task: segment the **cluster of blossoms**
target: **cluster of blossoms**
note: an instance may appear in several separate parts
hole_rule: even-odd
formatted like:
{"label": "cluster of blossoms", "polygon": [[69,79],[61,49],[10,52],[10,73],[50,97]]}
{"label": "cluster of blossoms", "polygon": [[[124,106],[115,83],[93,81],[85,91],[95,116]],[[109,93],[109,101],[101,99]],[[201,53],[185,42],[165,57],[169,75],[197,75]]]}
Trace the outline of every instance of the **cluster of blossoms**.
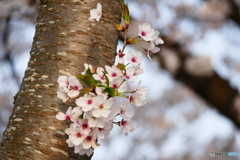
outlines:
{"label": "cluster of blossoms", "polygon": [[[59,120],[65,120],[70,122],[70,127],[65,130],[65,132],[68,136],[67,143],[69,147],[74,147],[74,152],[81,155],[86,154],[89,156],[92,154],[94,149],[98,146],[97,139],[99,138],[103,139],[110,134],[114,124],[120,126],[122,131],[126,134],[134,131],[133,123],[131,120],[134,115],[134,112],[131,108],[132,106],[139,107],[146,104],[146,97],[147,87],[140,87],[140,83],[137,84],[134,89],[130,90],[127,83],[132,83],[136,81],[139,75],[143,73],[143,69],[141,69],[142,58],[142,54],[140,51],[134,52],[136,51],[129,50],[127,54],[124,54],[125,47],[129,44],[135,44],[136,38],[133,38],[127,41],[125,37],[124,47],[119,52],[117,58],[117,63],[112,66],[99,67],[95,68],[90,64],[84,64],[85,70],[78,76],[60,76],[58,79],[59,88],[57,95],[64,103],[74,97],[76,106],[70,106],[66,113],[60,112],[55,116]],[[163,42],[158,36],[159,32],[152,29],[148,23],[145,23],[139,27],[139,36],[156,48],[155,45],[163,43]],[[122,31],[126,34],[130,19],[127,6],[126,4],[122,4],[123,10],[123,18],[125,21],[125,27],[120,24],[116,26],[118,30]],[[89,19],[95,19],[99,21],[102,15],[102,7],[100,3],[97,3],[97,8],[90,11],[91,16]],[[84,89],[79,80],[80,80],[90,87]],[[156,50],[148,49],[147,54]]]}
{"label": "cluster of blossoms", "polygon": [[147,56],[150,60],[151,59],[150,56],[151,55],[154,53],[156,53],[160,51],[160,48],[155,46],[161,44],[165,43],[164,42],[160,37],[159,39],[159,33],[160,35],[159,31],[153,29],[149,23],[144,23],[141,25],[139,25],[139,31],[138,36],[139,36],[144,40],[148,42],[150,42],[150,47],[147,49],[143,49],[147,52]]}

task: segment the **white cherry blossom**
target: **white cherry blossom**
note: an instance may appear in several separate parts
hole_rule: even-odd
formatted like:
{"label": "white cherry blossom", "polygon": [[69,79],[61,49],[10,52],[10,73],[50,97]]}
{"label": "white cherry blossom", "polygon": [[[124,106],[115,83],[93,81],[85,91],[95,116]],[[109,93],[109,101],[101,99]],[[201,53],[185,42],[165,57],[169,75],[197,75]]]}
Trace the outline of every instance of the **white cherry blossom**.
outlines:
{"label": "white cherry blossom", "polygon": [[72,107],[70,106],[67,111],[65,115],[63,112],[58,112],[56,116],[57,119],[60,120],[71,120],[71,119],[73,115],[72,111]]}
{"label": "white cherry blossom", "polygon": [[117,92],[123,92],[127,91],[127,87],[126,80],[125,82],[123,78],[117,78],[111,81],[110,82],[110,87],[114,88],[115,89],[119,91]]}
{"label": "white cherry blossom", "polygon": [[129,102],[133,104],[138,107],[145,105],[147,102],[144,96],[143,95],[136,92],[129,95]]}
{"label": "white cherry blossom", "polygon": [[91,64],[84,63],[84,66],[85,70],[80,74],[85,75],[86,72],[89,68],[91,73],[95,73],[95,70]]}
{"label": "white cherry blossom", "polygon": [[82,144],[84,150],[85,149],[90,149],[92,146],[92,148],[96,148],[97,146],[96,139],[96,135],[93,133],[89,133],[91,134],[88,134],[86,138],[84,140]]}
{"label": "white cherry blossom", "polygon": [[144,72],[143,69],[142,70],[140,66],[133,66],[135,69],[134,76],[136,76],[142,74]]}
{"label": "white cherry blossom", "polygon": [[71,131],[68,132],[70,132],[69,136],[69,140],[75,145],[77,145],[81,144],[87,135],[86,133],[81,130],[81,128],[77,128],[77,127],[75,128],[71,128]]}
{"label": "white cherry blossom", "polygon": [[124,102],[121,106],[121,108],[120,112],[119,112],[123,119],[126,120],[131,120],[131,119],[134,115],[134,111],[128,107],[128,104],[124,104]]}
{"label": "white cherry blossom", "polygon": [[121,70],[114,65],[112,67],[108,66],[105,66],[106,72],[107,70],[107,74],[106,75],[108,76],[109,80],[113,80],[112,79],[121,77],[123,74]]}
{"label": "white cherry blossom", "polygon": [[154,53],[156,53],[160,51],[160,48],[155,46],[152,42],[147,51],[147,57],[151,60],[152,60],[150,56]]}
{"label": "white cherry blossom", "polygon": [[92,114],[93,116],[99,118],[97,117],[101,117],[101,116],[106,118],[110,114],[110,110],[109,110],[111,107],[113,103],[113,98],[105,99],[106,98],[102,95],[98,95],[95,99],[95,103],[94,108],[92,112]]}
{"label": "white cherry blossom", "polygon": [[95,91],[98,95],[102,95],[106,100],[108,96],[108,94],[104,92],[104,89],[106,88],[102,87],[97,87],[96,86]]}
{"label": "white cherry blossom", "polygon": [[155,31],[151,26],[149,23],[144,23],[141,25],[139,25],[139,31],[138,35],[146,41],[150,41],[154,40]]}
{"label": "white cherry blossom", "polygon": [[57,92],[57,96],[60,100],[61,98],[64,103],[67,102],[68,98],[69,100],[69,95],[68,97],[67,92],[62,91],[59,87],[59,90]]}
{"label": "white cherry blossom", "polygon": [[68,92],[70,86],[69,85],[69,81],[67,76],[60,76],[57,81],[59,85],[60,90],[63,92]]}
{"label": "white cherry blossom", "polygon": [[93,76],[95,80],[100,80],[98,81],[105,82],[106,80],[104,74],[104,69],[102,67],[98,67],[96,71],[97,73],[98,74],[93,74]]}
{"label": "white cherry blossom", "polygon": [[81,128],[82,132],[87,133],[85,134],[89,134],[91,131],[91,129],[86,119],[82,120],[84,119],[78,119],[77,122],[72,124],[73,127]]}
{"label": "white cherry blossom", "polygon": [[96,19],[98,21],[99,21],[102,15],[102,5],[99,3],[97,3],[97,8],[95,9],[90,10],[90,16],[89,20]]}
{"label": "white cherry blossom", "polygon": [[125,54],[121,53],[119,53],[117,57],[117,61],[118,63],[122,63],[122,65],[125,61]]}
{"label": "white cherry blossom", "polygon": [[142,61],[142,53],[140,51],[136,52],[135,52],[131,50],[128,51],[127,60],[128,62],[133,65],[140,65]]}
{"label": "white cherry blossom", "polygon": [[75,104],[76,102],[77,106],[81,107],[84,112],[86,112],[92,110],[92,109],[94,106],[94,99],[95,97],[89,94],[84,94],[84,96],[77,99],[76,98]]}
{"label": "white cherry blossom", "polygon": [[89,119],[88,120],[89,127],[104,127],[105,123],[105,122],[103,118],[98,118],[93,116],[91,112],[87,112],[85,115],[85,118]]}
{"label": "white cherry blossom", "polygon": [[139,76],[135,76],[135,69],[137,69],[133,66],[129,66],[131,67],[126,68],[126,72],[124,77],[126,78],[124,79],[130,82],[135,82],[138,77]]}
{"label": "white cherry blossom", "polygon": [[153,40],[150,42],[153,43],[155,45],[164,44],[164,41],[160,38],[159,37],[159,33],[160,35],[159,31],[156,30],[154,36],[153,35]]}
{"label": "white cherry blossom", "polygon": [[67,94],[70,98],[73,98],[78,96],[80,92],[78,91],[82,89],[82,86],[79,81],[75,76],[70,76],[68,79],[69,84],[70,88],[70,89]]}
{"label": "white cherry blossom", "polygon": [[120,125],[123,132],[125,133],[129,133],[134,131],[135,129],[133,123],[131,121],[123,120],[121,122],[120,120]]}
{"label": "white cherry blossom", "polygon": [[110,134],[111,129],[112,131],[113,125],[112,123],[109,123],[105,124],[106,125],[102,128],[97,128],[96,131],[97,137],[103,139]]}

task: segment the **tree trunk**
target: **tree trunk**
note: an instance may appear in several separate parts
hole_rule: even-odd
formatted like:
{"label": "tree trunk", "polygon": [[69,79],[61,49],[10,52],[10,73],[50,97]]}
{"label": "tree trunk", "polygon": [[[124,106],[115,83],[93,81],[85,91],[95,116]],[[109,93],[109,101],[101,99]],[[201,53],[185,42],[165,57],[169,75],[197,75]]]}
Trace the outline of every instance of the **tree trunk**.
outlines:
{"label": "tree trunk", "polygon": [[[119,0],[100,0],[96,1],[82,0],[71,0],[67,1],[53,0],[42,0],[39,9],[35,36],[28,66],[19,91],[15,97],[13,112],[10,118],[8,126],[4,133],[0,148],[0,159],[15,159],[26,160],[30,159],[43,160],[85,159],[91,159],[91,157],[81,156],[73,153],[73,148],[69,148],[65,142],[67,138],[63,131],[69,126],[64,122],[58,121],[55,117],[56,113],[60,111],[65,112],[69,106],[74,106],[74,102],[63,103],[56,95],[58,88],[57,78],[62,75],[77,75],[84,70],[83,63],[89,63],[96,67],[113,64],[116,53],[116,49],[118,38],[118,34],[113,23],[120,23],[121,17],[121,5]],[[104,17],[99,22],[87,20],[90,16],[89,11],[97,7],[97,1],[102,4]]]}

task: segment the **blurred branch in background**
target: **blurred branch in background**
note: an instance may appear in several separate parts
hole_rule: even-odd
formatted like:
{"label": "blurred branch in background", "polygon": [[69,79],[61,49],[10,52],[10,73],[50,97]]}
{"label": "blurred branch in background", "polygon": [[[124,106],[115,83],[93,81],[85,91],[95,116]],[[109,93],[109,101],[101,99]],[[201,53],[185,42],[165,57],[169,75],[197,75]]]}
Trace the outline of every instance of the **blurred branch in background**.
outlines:
{"label": "blurred branch in background", "polygon": [[12,0],[10,1],[6,0],[2,0],[0,3],[0,74],[0,79],[1,83],[0,90],[0,133],[1,131],[0,138],[1,140],[3,129],[4,131],[12,110],[13,104],[13,98],[18,90],[22,78],[27,65],[29,54],[30,49],[32,44],[33,36],[35,28],[35,20],[37,12],[38,0]]}

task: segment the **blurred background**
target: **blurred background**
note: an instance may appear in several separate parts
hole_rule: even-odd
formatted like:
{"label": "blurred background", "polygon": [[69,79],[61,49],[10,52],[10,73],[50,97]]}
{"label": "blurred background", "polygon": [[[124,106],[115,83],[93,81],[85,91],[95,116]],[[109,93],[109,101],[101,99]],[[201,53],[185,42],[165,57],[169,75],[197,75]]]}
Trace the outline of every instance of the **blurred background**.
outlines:
{"label": "blurred background", "polygon": [[[136,130],[126,137],[116,125],[109,137],[100,141],[101,146],[96,149],[92,160],[193,160],[240,160],[240,98],[239,94],[240,88],[240,0],[125,0],[129,5],[131,17],[131,23],[129,31],[129,37],[138,33],[138,25],[148,21],[154,28],[160,31],[161,38],[165,41],[160,51],[152,56],[153,62],[145,58],[143,63],[144,73],[140,78],[143,85],[149,88],[147,105],[135,111],[134,121]],[[35,30],[38,0],[0,0],[0,139],[6,126],[13,107],[13,98],[19,87],[29,59],[29,54]],[[239,156],[230,157],[224,156],[210,157],[210,151],[219,152],[238,152]],[[123,44],[120,37],[119,45]]]}

